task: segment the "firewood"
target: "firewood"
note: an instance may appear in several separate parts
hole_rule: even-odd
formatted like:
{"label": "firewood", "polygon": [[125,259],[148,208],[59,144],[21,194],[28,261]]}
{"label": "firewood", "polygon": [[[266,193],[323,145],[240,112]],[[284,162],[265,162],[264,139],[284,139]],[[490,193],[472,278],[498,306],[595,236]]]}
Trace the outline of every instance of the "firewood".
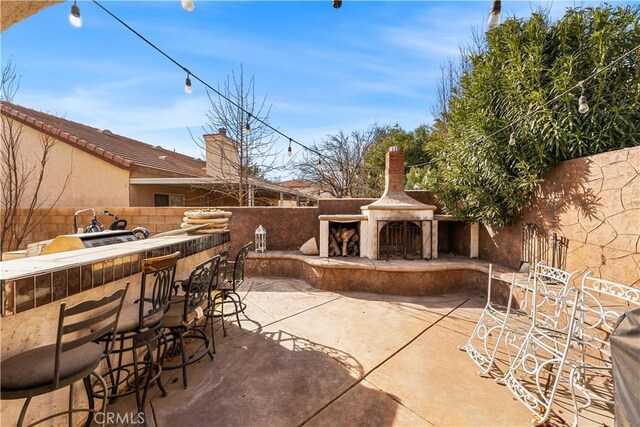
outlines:
{"label": "firewood", "polygon": [[347,246],[350,238],[352,237],[356,230],[352,229],[352,230],[343,229],[341,233],[342,241],[342,256],[345,257],[349,255],[347,250]]}
{"label": "firewood", "polygon": [[329,256],[336,256],[340,255],[340,250],[335,238],[333,235],[329,235]]}
{"label": "firewood", "polygon": [[340,228],[338,227],[332,227],[330,231],[331,235],[333,236],[336,241],[336,243],[341,243],[340,232]]}

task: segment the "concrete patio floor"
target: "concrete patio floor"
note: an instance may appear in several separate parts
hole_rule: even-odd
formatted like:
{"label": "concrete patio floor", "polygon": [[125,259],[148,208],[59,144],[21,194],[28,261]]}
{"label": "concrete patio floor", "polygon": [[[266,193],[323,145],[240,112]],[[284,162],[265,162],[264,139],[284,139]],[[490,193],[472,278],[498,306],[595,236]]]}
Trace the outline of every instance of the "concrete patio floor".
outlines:
{"label": "concrete patio floor", "polygon": [[[228,337],[224,337],[218,323],[215,361],[205,358],[188,368],[189,387],[183,390],[180,370],[164,372],[163,379],[169,395],[162,398],[154,386],[147,409],[148,424],[162,427],[177,426],[330,426],[389,425],[530,426],[530,414],[504,386],[496,384],[492,378],[480,378],[477,367],[466,354],[457,348],[465,343],[484,305],[484,299],[479,295],[457,294],[433,297],[402,297],[363,293],[337,293],[318,290],[298,279],[258,278],[245,281],[242,294],[247,307],[239,328],[234,318],[227,318]],[[558,425],[573,421],[568,402],[559,404],[551,422]],[[121,413],[135,412],[135,404],[132,396],[107,407],[109,411]],[[586,425],[614,425],[611,419],[598,417]]]}

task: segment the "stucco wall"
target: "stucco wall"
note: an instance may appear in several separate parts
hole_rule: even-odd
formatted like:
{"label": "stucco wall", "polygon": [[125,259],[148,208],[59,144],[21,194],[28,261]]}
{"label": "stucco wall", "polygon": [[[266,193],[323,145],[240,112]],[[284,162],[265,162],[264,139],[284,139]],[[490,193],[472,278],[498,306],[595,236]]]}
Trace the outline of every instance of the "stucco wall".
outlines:
{"label": "stucco wall", "polygon": [[596,276],[637,287],[640,283],[640,146],[568,161],[558,165],[549,172],[529,205],[524,211],[522,219],[512,226],[500,229],[481,227],[480,242],[480,258],[517,268],[520,261],[521,224],[531,223],[536,224],[542,232],[548,236],[555,232],[568,239],[566,270],[592,270]]}
{"label": "stucco wall", "polygon": [[[319,225],[318,216],[325,214],[347,214],[360,212],[360,207],[370,203],[376,199],[321,199],[317,207],[222,207],[234,213],[228,226],[232,233],[233,246],[253,240],[255,229],[260,225],[264,226],[268,233],[268,249],[274,250],[297,249],[307,240],[314,235],[319,242]],[[114,204],[94,205],[98,213],[106,209],[129,221],[129,228],[144,226],[153,234],[180,228],[184,211],[190,208],[180,207],[118,207]],[[30,242],[49,239],[61,234],[72,233],[74,208],[54,208],[26,240]],[[78,221],[83,227],[88,224],[90,215],[83,215]],[[442,240],[446,237],[443,233],[440,244],[443,248],[456,247]],[[100,215],[99,219],[106,227],[110,222],[110,218]]]}
{"label": "stucco wall", "polygon": [[[129,173],[126,169],[120,168],[59,140],[55,140],[55,144],[52,149],[50,159],[45,168],[45,175],[39,195],[39,204],[44,207],[51,206],[60,195],[55,207],[88,207],[107,204],[115,206],[127,206],[129,202]],[[22,126],[21,152],[29,167],[36,165],[42,154],[41,133],[28,126],[13,121],[13,126]],[[23,197],[23,206],[30,204],[33,192]],[[69,176],[68,184],[63,186]]]}

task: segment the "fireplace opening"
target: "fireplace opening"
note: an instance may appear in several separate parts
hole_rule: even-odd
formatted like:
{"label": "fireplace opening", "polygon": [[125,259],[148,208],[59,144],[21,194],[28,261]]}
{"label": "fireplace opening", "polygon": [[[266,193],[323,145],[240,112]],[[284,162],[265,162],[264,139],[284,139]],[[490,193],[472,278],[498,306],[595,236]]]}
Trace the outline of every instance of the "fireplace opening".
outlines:
{"label": "fireplace opening", "polygon": [[358,257],[360,254],[360,249],[359,240],[360,242],[359,222],[335,222],[329,221],[329,249],[328,254],[330,257],[335,256],[345,256]]}
{"label": "fireplace opening", "polygon": [[412,221],[379,221],[378,230],[378,259],[422,259],[422,248],[423,244],[421,223]]}

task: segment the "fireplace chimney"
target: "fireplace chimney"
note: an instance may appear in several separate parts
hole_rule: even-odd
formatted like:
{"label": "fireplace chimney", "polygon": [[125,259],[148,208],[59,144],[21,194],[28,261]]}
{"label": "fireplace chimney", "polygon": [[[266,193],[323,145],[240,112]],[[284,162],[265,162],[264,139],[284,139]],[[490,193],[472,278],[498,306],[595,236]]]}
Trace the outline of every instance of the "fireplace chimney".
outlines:
{"label": "fireplace chimney", "polygon": [[397,146],[391,146],[386,154],[385,186],[385,191],[383,197],[391,193],[404,193],[404,185],[405,175],[404,168],[405,156],[403,151]]}
{"label": "fireplace chimney", "polygon": [[407,195],[404,188],[405,180],[405,155],[399,146],[391,146],[386,154],[385,185],[385,190],[381,198],[370,204],[362,207],[362,211],[371,210],[436,210],[435,206],[427,205],[421,203]]}

